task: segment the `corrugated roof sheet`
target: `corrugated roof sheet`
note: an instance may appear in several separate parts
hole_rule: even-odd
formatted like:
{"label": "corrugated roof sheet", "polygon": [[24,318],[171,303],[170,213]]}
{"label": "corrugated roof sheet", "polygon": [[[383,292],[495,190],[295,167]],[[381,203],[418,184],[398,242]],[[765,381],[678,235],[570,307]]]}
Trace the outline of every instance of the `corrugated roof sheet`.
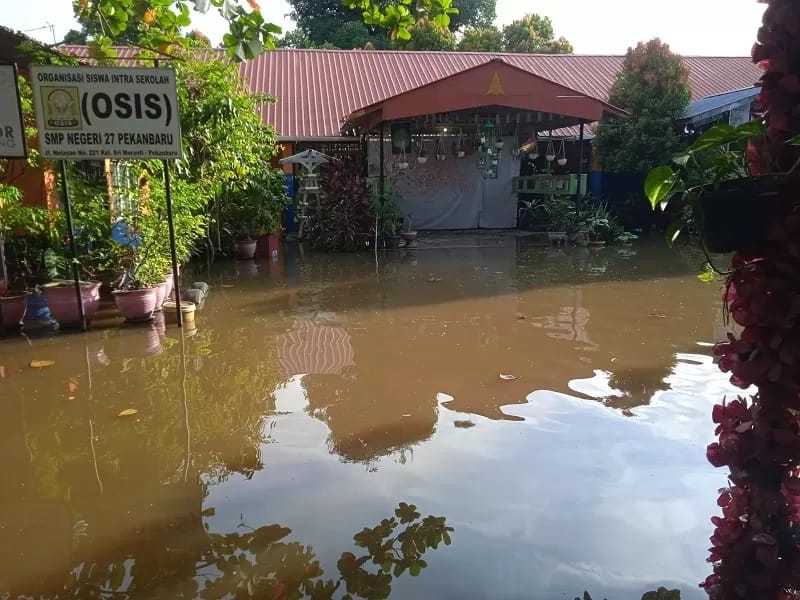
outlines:
{"label": "corrugated roof sheet", "polygon": [[[343,119],[355,111],[401,93],[496,59],[500,60],[590,96],[606,101],[611,87],[622,65],[623,56],[554,55],[451,52],[380,51],[374,50],[313,50],[279,49],[242,64],[241,73],[254,91],[275,96],[277,103],[263,106],[261,118],[275,126],[279,134],[286,138],[311,138],[338,135]],[[693,100],[754,86],[762,73],[749,57],[683,57],[689,69]],[[130,65],[135,63],[137,48],[118,48],[119,64]],[[82,46],[60,46],[61,50],[86,59],[88,50]]]}
{"label": "corrugated roof sheet", "polygon": [[[623,56],[501,54],[454,52],[427,52],[356,50],[307,50],[281,49],[260,56],[242,65],[242,73],[254,90],[276,96],[277,102],[261,109],[264,120],[275,125],[280,135],[287,138],[298,138],[337,135],[343,118],[356,110],[409,90],[492,60],[498,59],[593,97],[605,100],[622,64]],[[695,99],[752,86],[762,74],[749,57],[684,57],[690,72],[690,81]]]}
{"label": "corrugated roof sheet", "polygon": [[759,92],[759,88],[755,87],[751,87],[743,89],[699,99],[692,101],[686,112],[684,118],[689,119],[695,118],[708,113],[723,112],[733,106],[748,101],[752,101]]}

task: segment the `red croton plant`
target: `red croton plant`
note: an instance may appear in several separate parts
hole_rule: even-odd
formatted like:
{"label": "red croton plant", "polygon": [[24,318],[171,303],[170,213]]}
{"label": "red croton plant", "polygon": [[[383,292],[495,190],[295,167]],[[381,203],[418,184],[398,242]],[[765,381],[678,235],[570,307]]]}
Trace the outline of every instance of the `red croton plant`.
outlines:
{"label": "red croton plant", "polygon": [[[718,502],[723,514],[712,519],[715,528],[709,560],[715,568],[703,585],[712,600],[800,598],[800,178],[789,175],[783,187],[783,206],[772,222],[767,241],[757,251],[739,252],[733,255],[733,271],[725,301],[731,317],[743,330],[715,347],[721,370],[731,373],[731,381],[742,388],[757,387],[757,393],[749,398],[740,398],[717,405],[712,413],[719,439],[708,447],[708,460],[717,467],[729,467],[731,487],[721,491]],[[752,172],[787,172],[797,159],[799,147],[786,142],[800,133],[800,0],[769,0],[752,57],[764,70],[758,103],[764,112],[767,129],[766,137],[751,146]]]}

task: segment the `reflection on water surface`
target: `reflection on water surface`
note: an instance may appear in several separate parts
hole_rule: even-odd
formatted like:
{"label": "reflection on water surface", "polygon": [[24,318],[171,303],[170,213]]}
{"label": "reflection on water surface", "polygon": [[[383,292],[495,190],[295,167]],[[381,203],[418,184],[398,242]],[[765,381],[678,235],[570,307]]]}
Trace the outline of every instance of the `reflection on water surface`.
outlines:
{"label": "reflection on water surface", "polygon": [[[595,597],[634,598],[661,585],[682,590],[684,598],[701,598],[695,584],[706,576],[704,550],[722,474],[705,463],[704,448],[711,436],[710,407],[730,389],[711,361],[706,344],[721,336],[719,290],[694,278],[702,258],[664,249],[660,241],[598,252],[529,248],[504,242],[493,246],[430,249],[375,257],[303,255],[292,247],[278,263],[222,265],[200,277],[214,286],[193,337],[182,338],[164,323],[29,340],[18,338],[0,340],[0,459],[6,480],[0,492],[0,593],[49,597],[222,598],[363,597],[436,598],[563,598],[589,589]],[[55,360],[49,369],[31,370],[30,360]]]}

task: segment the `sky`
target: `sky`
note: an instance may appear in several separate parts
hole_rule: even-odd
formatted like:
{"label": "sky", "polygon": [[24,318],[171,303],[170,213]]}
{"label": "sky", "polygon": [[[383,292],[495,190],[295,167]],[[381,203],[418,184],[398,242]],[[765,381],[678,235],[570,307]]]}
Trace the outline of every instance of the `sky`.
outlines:
{"label": "sky", "polygon": [[[562,35],[572,42],[577,54],[623,54],[630,45],[658,36],[670,45],[675,52],[685,55],[749,56],[764,7],[755,0],[672,0],[668,3],[643,0],[553,0],[546,2],[539,0],[497,0],[497,24],[501,26],[518,18],[527,12],[537,12],[552,18],[557,36]],[[48,25],[53,25],[56,40],[60,40],[69,29],[78,27],[72,18],[72,0],[0,0],[0,25],[25,31],[28,35],[49,43],[55,41]],[[261,0],[262,10],[266,17],[287,29],[293,25],[286,15],[291,11],[286,0]],[[225,30],[225,23],[218,15],[210,13],[196,17],[196,26],[217,44]]]}

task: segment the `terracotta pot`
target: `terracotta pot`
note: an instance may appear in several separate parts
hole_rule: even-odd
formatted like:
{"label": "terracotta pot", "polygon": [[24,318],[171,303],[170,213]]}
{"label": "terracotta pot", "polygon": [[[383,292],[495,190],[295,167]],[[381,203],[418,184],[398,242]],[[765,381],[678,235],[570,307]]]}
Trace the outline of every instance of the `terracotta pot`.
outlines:
{"label": "terracotta pot", "polygon": [[0,330],[7,329],[18,329],[25,316],[27,308],[27,294],[18,294],[0,297]]}
{"label": "terracotta pot", "polygon": [[147,288],[138,290],[118,290],[113,293],[116,306],[119,311],[126,320],[132,322],[141,322],[151,320],[155,311],[158,293],[156,288]]}
{"label": "terracotta pot", "polygon": [[[45,292],[52,317],[62,328],[77,327],[81,326],[80,312],[73,282],[59,282],[53,285],[45,286]],[[100,301],[100,282],[80,282],[83,305],[87,325],[90,324],[98,309]]]}
{"label": "terracotta pot", "polygon": [[165,279],[165,281],[155,287],[156,293],[156,299],[155,312],[161,311],[163,304],[167,297],[168,283]]}
{"label": "terracotta pot", "polygon": [[243,240],[235,242],[234,247],[234,254],[237,259],[244,260],[253,259],[255,255],[257,244],[257,240]]}
{"label": "terracotta pot", "polygon": [[164,301],[170,298],[174,288],[174,276],[172,272],[169,272],[165,277],[165,290]]}
{"label": "terracotta pot", "polygon": [[268,253],[270,257],[276,257],[279,252],[280,241],[281,237],[279,233],[274,233],[269,235],[267,239],[268,243]]}
{"label": "terracotta pot", "polygon": [[418,233],[415,231],[405,231],[400,233],[401,238],[405,241],[405,248],[413,248],[417,246],[417,237]]}

